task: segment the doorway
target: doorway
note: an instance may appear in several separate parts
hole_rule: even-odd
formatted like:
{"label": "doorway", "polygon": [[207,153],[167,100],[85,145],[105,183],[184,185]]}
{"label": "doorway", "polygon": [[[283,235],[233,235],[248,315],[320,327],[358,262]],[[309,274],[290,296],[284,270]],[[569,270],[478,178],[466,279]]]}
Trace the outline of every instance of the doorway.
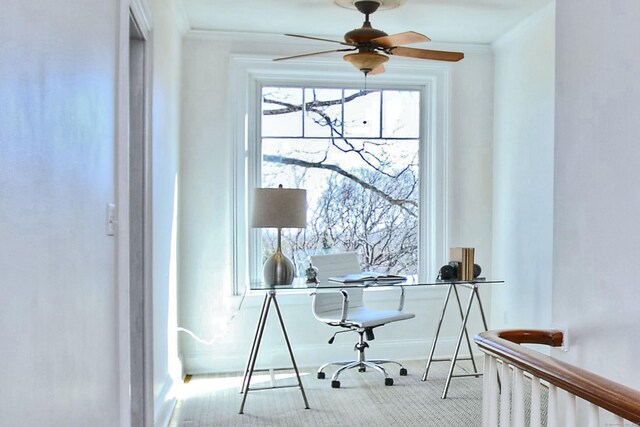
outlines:
{"label": "doorway", "polygon": [[147,36],[138,23],[134,14],[130,11],[129,22],[129,121],[129,201],[129,298],[131,426],[154,426],[153,406],[152,319],[151,264],[151,196],[149,111],[148,64]]}

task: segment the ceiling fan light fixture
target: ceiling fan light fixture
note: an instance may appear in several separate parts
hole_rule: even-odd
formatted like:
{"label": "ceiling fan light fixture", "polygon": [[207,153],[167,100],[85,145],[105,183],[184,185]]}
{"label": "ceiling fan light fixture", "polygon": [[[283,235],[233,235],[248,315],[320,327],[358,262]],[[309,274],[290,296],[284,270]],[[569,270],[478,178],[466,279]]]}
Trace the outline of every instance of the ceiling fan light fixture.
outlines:
{"label": "ceiling fan light fixture", "polygon": [[355,8],[365,16],[365,20],[361,27],[347,32],[344,36],[344,41],[332,40],[317,37],[291,34],[285,34],[290,36],[335,43],[346,47],[338,49],[308,53],[280,58],[275,58],[274,61],[292,59],[334,52],[355,52],[343,56],[344,60],[349,62],[357,69],[367,75],[379,74],[385,72],[384,63],[388,61],[389,56],[397,56],[428,60],[456,62],[464,58],[464,54],[460,52],[452,52],[406,47],[404,45],[431,41],[428,37],[414,31],[410,31],[389,35],[383,31],[373,28],[369,19],[371,14],[380,9],[397,7],[405,0],[332,0],[339,6]]}
{"label": "ceiling fan light fixture", "polygon": [[359,53],[346,54],[343,58],[350,63],[359,70],[366,74],[370,72],[389,60],[388,56],[374,52],[357,52]]}

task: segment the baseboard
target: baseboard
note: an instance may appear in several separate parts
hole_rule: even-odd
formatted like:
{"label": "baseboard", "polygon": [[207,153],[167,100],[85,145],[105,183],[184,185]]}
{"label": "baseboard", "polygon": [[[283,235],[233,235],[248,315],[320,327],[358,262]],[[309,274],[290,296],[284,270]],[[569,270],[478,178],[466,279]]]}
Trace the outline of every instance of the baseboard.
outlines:
{"label": "baseboard", "polygon": [[176,393],[174,389],[176,385],[173,379],[168,374],[165,379],[165,382],[160,393],[154,400],[154,427],[167,427],[171,419],[176,403]]}
{"label": "baseboard", "polygon": [[[250,349],[222,348],[201,351],[183,352],[181,358],[186,374],[201,374],[219,372],[242,372],[246,365]],[[426,360],[432,345],[432,340],[422,339],[400,340],[387,340],[377,339],[370,343],[370,347],[367,351],[367,357],[399,360]],[[328,361],[354,358],[353,346],[355,341],[342,338],[331,345],[326,343],[309,345],[293,345],[293,350],[297,365],[303,367],[318,366]],[[256,365],[256,369],[290,367],[291,363],[286,347],[282,346],[261,347]],[[451,357],[455,348],[457,337],[439,337],[434,358]],[[468,357],[467,345],[463,343],[458,357]],[[481,353],[472,347],[476,358]]]}

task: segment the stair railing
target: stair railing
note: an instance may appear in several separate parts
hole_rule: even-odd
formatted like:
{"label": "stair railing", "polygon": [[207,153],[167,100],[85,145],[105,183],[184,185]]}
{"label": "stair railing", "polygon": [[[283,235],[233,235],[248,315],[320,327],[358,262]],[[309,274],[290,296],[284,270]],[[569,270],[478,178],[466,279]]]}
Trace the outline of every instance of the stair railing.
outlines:
{"label": "stair railing", "polygon": [[[555,347],[563,346],[563,332],[556,330],[500,330],[480,333],[474,341],[485,354],[483,393],[483,427],[525,427],[526,405],[530,408],[529,426],[536,427],[543,425],[542,389],[548,387],[546,427],[599,427],[603,425],[614,427],[637,425],[640,421],[640,392],[519,344],[539,344]],[[525,377],[531,377],[530,397],[525,403]],[[576,409],[579,398],[587,402],[587,410],[578,414]],[[607,418],[606,424],[600,424],[603,410],[608,411]],[[499,376],[497,364],[501,364]],[[513,381],[509,380],[512,369]]]}

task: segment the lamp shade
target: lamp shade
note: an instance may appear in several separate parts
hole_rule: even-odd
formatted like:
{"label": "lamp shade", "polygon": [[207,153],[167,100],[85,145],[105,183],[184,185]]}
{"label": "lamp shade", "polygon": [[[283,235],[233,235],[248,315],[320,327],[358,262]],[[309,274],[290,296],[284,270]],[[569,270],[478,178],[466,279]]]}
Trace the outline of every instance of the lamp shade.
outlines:
{"label": "lamp shade", "polygon": [[306,227],[306,215],[307,209],[306,190],[302,189],[292,189],[279,187],[280,188],[256,188],[254,191],[253,204],[253,208],[251,220],[251,227],[256,228],[302,228]]}
{"label": "lamp shade", "polygon": [[368,73],[374,70],[384,63],[388,61],[389,58],[387,56],[373,52],[359,52],[345,55],[343,59],[351,63],[359,70],[363,72]]}

